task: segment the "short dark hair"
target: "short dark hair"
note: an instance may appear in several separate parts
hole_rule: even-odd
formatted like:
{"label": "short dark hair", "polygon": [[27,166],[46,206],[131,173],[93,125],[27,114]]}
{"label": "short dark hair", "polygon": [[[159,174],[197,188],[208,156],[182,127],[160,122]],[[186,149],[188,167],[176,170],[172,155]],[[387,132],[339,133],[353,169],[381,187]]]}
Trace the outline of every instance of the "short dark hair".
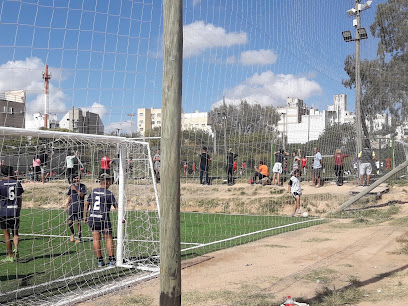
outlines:
{"label": "short dark hair", "polygon": [[205,145],[204,147],[203,145],[202,150],[207,151],[207,147]]}
{"label": "short dark hair", "polygon": [[262,165],[265,163],[262,161],[258,162]]}
{"label": "short dark hair", "polygon": [[14,170],[12,166],[10,166],[2,165],[1,168],[1,172],[3,176],[8,177],[14,176]]}
{"label": "short dark hair", "polygon": [[300,169],[296,169],[293,171],[293,175],[295,175],[297,172],[300,176],[301,174],[301,173]]}

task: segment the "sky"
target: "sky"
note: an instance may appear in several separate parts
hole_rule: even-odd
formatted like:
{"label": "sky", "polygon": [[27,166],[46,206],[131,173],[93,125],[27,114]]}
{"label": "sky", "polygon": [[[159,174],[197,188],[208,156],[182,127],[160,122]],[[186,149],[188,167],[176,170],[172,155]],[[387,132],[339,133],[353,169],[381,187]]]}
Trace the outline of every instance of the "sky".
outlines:
{"label": "sky", "polygon": [[[138,108],[160,108],[162,99],[163,31],[162,1],[148,0],[0,0],[0,92],[23,89],[27,91],[27,111],[28,115],[44,111],[44,86],[42,75],[47,63],[52,74],[49,90],[50,112],[60,118],[72,107],[86,109],[100,114],[107,132],[121,128],[123,132],[136,131],[136,117],[128,116],[137,113]],[[348,94],[348,110],[354,111],[354,90],[346,89],[341,82],[348,77],[343,69],[346,56],[355,52],[355,42],[344,43],[341,32],[349,29],[354,35],[353,20],[345,11],[354,7],[354,0],[194,0],[183,0],[183,90],[182,105],[184,112],[207,111],[220,104],[224,95],[226,103],[238,103],[243,100],[264,105],[283,106],[287,97],[296,97],[304,100],[307,105],[323,110],[333,103],[333,94]],[[361,41],[361,59],[375,59],[378,41],[369,35],[369,39]],[[369,32],[379,0],[374,0],[370,8],[362,12],[362,26]]]}

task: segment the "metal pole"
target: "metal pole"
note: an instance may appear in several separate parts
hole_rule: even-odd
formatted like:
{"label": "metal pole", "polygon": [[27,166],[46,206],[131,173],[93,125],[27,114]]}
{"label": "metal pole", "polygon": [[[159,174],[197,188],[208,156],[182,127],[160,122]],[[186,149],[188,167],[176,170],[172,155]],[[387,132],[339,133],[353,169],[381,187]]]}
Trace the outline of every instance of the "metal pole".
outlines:
{"label": "metal pole", "polygon": [[121,144],[119,149],[120,153],[119,158],[119,193],[118,204],[118,208],[117,239],[117,266],[123,266],[123,250],[124,246],[123,242],[124,238],[124,228],[126,220],[125,219],[125,208],[126,204],[125,193],[125,169],[126,161],[125,163],[126,151],[126,145]]}
{"label": "metal pole", "polygon": [[225,98],[223,95],[223,110],[224,128],[224,153],[226,156],[227,152],[227,142],[226,135],[227,127],[227,110],[225,102]]}
{"label": "metal pole", "polygon": [[356,18],[357,23],[355,27],[356,31],[355,48],[355,67],[356,89],[355,103],[356,119],[356,156],[362,149],[362,128],[361,119],[362,121],[361,114],[361,87],[360,64],[360,37],[358,31],[361,25],[359,5],[361,0],[355,0]]}
{"label": "metal pole", "polygon": [[160,306],[181,305],[181,256],[180,233],[180,173],[179,169],[180,159],[181,109],[182,87],[183,32],[182,7],[182,0],[163,0],[163,47],[164,51],[163,62],[162,109],[163,119],[161,145],[162,150],[161,161],[161,191],[160,208],[162,212],[160,222]]}

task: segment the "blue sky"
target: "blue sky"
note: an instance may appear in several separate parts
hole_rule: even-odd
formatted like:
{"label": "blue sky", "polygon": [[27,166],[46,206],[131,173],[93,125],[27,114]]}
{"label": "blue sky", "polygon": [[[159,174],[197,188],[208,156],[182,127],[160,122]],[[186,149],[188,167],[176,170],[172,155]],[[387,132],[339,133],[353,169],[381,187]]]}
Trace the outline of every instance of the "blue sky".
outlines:
{"label": "blue sky", "polygon": [[[139,107],[161,107],[162,57],[162,1],[150,0],[16,0],[10,1],[2,0],[0,10],[0,91],[26,89],[28,97],[27,110],[31,113],[43,111],[43,82],[41,77],[45,64],[49,65],[52,76],[50,88],[50,112],[62,116],[69,108],[78,107],[99,112],[107,129],[119,127],[130,130],[130,113],[136,113]],[[347,77],[344,71],[344,60],[347,55],[355,53],[355,43],[344,43],[341,32],[345,30],[354,31],[351,18],[345,12],[354,6],[354,0],[241,0],[227,1],[183,0],[184,19],[183,108],[185,112],[208,111],[225,96],[228,102],[235,103],[242,99],[265,105],[282,106],[288,96],[304,99],[307,104],[323,110],[333,103],[333,94],[348,94],[348,109],[354,111],[354,91],[344,88],[340,81]],[[369,35],[369,39],[362,41],[362,58],[372,58],[376,56],[377,41]],[[368,29],[374,19],[376,6],[380,2],[373,0],[372,8],[362,12],[362,26]]]}

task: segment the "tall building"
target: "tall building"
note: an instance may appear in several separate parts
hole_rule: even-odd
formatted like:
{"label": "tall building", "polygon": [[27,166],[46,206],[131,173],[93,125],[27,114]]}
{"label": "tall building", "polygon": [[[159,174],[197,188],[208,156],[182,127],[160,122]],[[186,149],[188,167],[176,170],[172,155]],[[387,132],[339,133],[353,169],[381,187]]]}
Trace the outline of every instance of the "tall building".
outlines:
{"label": "tall building", "polygon": [[69,130],[77,133],[92,134],[96,134],[100,135],[104,134],[104,126],[98,114],[87,111],[84,111],[80,108],[70,110],[67,114],[66,113],[60,121],[59,126],[61,128],[65,128]]}
{"label": "tall building", "polygon": [[0,94],[0,125],[4,127],[8,127],[25,128],[25,110],[26,92],[22,90],[17,91],[11,91]]}

